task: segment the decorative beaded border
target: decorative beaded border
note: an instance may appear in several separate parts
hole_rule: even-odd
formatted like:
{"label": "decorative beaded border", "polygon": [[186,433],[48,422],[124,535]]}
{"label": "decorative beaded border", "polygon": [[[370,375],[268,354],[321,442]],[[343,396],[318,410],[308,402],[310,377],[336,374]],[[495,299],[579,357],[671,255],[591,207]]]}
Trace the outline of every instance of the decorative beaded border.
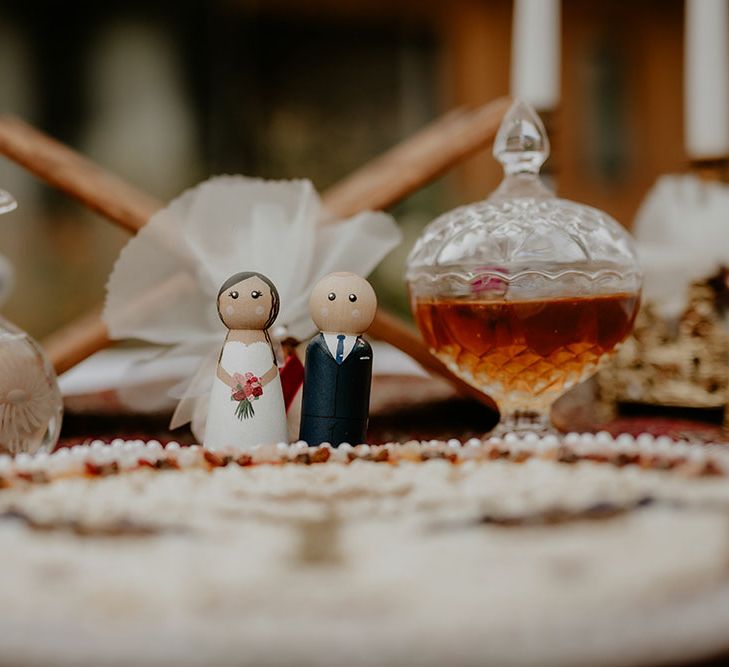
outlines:
{"label": "decorative beaded border", "polygon": [[161,470],[210,469],[231,465],[245,467],[256,465],[351,463],[357,461],[396,464],[403,462],[417,463],[440,459],[456,464],[471,461],[505,460],[518,463],[534,458],[565,464],[585,462],[648,470],[671,471],[690,477],[729,476],[729,449],[721,445],[705,446],[645,434],[635,437],[625,434],[614,438],[606,432],[595,434],[570,433],[562,437],[508,434],[502,438],[437,441],[413,441],[380,445],[342,445],[335,449],[326,444],[311,449],[303,442],[260,445],[246,451],[212,451],[198,445],[184,447],[174,441],[164,445],[157,441],[115,439],[110,444],[97,439],[89,444],[61,449],[52,454],[18,454],[14,459],[6,455],[0,456],[0,489],[20,483],[45,483],[62,478],[84,476],[104,476],[142,469]]}

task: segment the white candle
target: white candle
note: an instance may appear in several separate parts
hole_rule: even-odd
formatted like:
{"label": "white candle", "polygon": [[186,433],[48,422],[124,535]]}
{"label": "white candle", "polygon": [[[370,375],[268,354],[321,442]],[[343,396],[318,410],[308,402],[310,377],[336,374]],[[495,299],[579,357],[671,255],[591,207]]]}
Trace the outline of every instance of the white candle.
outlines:
{"label": "white candle", "polygon": [[729,16],[727,0],[686,0],[685,31],[685,72],[684,95],[685,144],[688,157],[695,159],[726,157],[729,153]]}
{"label": "white candle", "polygon": [[552,110],[558,105],[560,94],[560,46],[561,0],[514,0],[513,15],[511,74],[511,92],[514,97],[521,98],[539,110]]}

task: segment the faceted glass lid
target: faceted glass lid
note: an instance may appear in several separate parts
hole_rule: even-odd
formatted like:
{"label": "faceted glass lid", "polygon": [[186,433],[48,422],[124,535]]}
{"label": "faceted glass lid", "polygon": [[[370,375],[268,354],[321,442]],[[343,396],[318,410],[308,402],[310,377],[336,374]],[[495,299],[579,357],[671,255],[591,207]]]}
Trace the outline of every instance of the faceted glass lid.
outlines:
{"label": "faceted glass lid", "polygon": [[575,273],[591,282],[597,279],[608,281],[615,289],[636,290],[640,288],[640,272],[630,236],[623,227],[607,214],[595,208],[556,197],[540,179],[539,170],[549,155],[549,142],[543,125],[537,114],[524,102],[516,101],[505,116],[494,143],[493,154],[504,168],[505,176],[497,190],[486,200],[457,208],[441,216],[428,225],[408,257],[407,279],[411,284],[445,275],[468,284],[491,273],[508,282],[517,281],[526,273],[552,278],[568,273]]}

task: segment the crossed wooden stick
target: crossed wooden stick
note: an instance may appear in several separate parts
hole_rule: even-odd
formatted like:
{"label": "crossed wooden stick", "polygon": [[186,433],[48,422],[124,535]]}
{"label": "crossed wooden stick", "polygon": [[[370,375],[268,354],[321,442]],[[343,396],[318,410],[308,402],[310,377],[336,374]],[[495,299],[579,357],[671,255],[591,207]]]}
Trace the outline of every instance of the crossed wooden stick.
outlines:
{"label": "crossed wooden stick", "polygon": [[[450,112],[354,172],[324,193],[322,203],[333,219],[349,217],[365,209],[376,210],[388,208],[444,173],[452,167],[492,142],[502,118],[511,102],[508,98],[501,98],[473,110],[461,109]],[[0,119],[0,152],[52,186],[61,190],[132,233],[136,233],[164,204],[95,164],[80,154],[15,117],[2,115]],[[66,325],[44,340],[43,344],[58,374],[111,344],[99,307]],[[429,370],[445,378],[459,390],[495,408],[493,401],[454,375],[430,353],[416,332],[395,316],[380,309],[369,333],[399,348]]]}

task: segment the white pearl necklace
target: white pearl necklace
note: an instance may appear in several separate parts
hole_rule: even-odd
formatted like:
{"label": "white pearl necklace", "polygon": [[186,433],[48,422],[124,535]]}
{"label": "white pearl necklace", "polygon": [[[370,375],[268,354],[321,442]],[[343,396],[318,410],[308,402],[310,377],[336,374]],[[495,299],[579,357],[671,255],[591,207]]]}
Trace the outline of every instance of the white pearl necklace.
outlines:
{"label": "white pearl necklace", "polygon": [[567,464],[582,462],[677,472],[686,476],[729,476],[729,448],[724,445],[701,446],[663,436],[640,435],[636,438],[625,433],[615,438],[606,432],[595,433],[569,433],[563,436],[527,434],[523,436],[511,433],[502,438],[437,441],[412,441],[379,445],[341,445],[335,449],[326,444],[312,449],[302,442],[259,445],[247,450],[212,451],[198,445],[185,447],[174,441],[163,445],[158,441],[116,439],[108,443],[99,440],[59,450],[52,454],[0,456],[0,487],[19,482],[44,483],[58,478],[78,475],[103,476],[141,469],[208,469],[230,465],[247,466],[254,465],[348,463],[356,460],[377,463],[424,462],[434,459],[444,459],[454,464],[468,461],[485,462],[498,459],[520,463],[532,458]]}

